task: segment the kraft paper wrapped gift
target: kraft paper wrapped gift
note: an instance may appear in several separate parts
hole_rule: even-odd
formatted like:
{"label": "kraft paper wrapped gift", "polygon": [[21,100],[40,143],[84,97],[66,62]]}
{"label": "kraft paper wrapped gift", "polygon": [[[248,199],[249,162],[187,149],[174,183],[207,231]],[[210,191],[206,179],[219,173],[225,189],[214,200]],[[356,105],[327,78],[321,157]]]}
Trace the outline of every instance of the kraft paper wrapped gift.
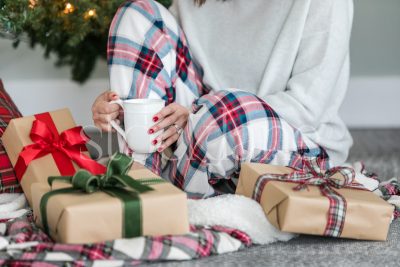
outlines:
{"label": "kraft paper wrapped gift", "polygon": [[[89,243],[93,243],[117,239],[127,237],[123,235],[123,208],[121,200],[106,193],[101,191],[89,194],[82,193],[72,194],[58,194],[53,196],[48,200],[47,207],[47,218],[49,233],[52,238],[58,242],[72,244]],[[187,198],[185,193],[139,164],[135,162],[128,174],[135,179],[140,179],[144,181],[158,180],[162,182],[149,185],[155,190],[139,194],[141,208],[141,235],[146,236],[171,235],[178,235],[187,234],[189,230],[187,203]],[[41,219],[40,203],[43,195],[51,190],[42,183],[37,183],[32,185],[33,199],[33,209],[36,222],[39,226],[43,226]],[[52,189],[66,188],[72,186],[62,182],[57,182],[53,184]],[[134,216],[140,216],[139,213]]]}
{"label": "kraft paper wrapped gift", "polygon": [[[258,197],[258,200],[262,207],[269,221],[277,228],[283,231],[287,232],[317,235],[323,235],[327,224],[328,212],[330,204],[327,197],[321,194],[319,187],[314,185],[308,185],[306,190],[293,190],[298,184],[290,182],[274,181],[268,181]],[[347,205],[346,213],[343,227],[341,232],[340,237],[357,239],[382,241],[386,240],[393,213],[393,206],[389,204],[371,192],[365,190],[346,188],[337,189],[333,189],[345,198]],[[255,198],[253,195],[259,177],[265,174],[288,174],[293,172],[292,168],[255,163],[246,163],[242,165],[239,179],[236,194],[243,195],[251,198]],[[335,174],[335,176],[340,179],[340,174]]]}
{"label": "kraft paper wrapped gift", "polygon": [[72,175],[80,167],[84,167],[96,173],[100,173],[105,171],[105,167],[97,163],[89,158],[85,144],[89,140],[83,132],[81,127],[76,126],[73,117],[68,109],[58,110],[24,117],[11,120],[2,137],[2,141],[20,182],[25,195],[30,205],[32,204],[31,186],[33,183],[42,182],[46,186],[48,176],[55,175]]}

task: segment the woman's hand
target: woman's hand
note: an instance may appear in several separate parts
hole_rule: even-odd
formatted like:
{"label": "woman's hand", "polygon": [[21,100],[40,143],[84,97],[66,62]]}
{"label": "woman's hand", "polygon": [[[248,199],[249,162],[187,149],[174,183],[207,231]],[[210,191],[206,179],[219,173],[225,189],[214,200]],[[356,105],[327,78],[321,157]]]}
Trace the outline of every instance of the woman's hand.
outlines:
{"label": "woman's hand", "polygon": [[119,95],[114,92],[107,91],[98,96],[92,106],[92,117],[96,127],[104,131],[109,132],[113,130],[110,124],[110,120],[116,120],[119,124],[118,118],[121,112],[122,112],[122,108],[117,104],[111,104],[108,102],[119,99]]}
{"label": "woman's hand", "polygon": [[165,129],[164,133],[153,140],[153,146],[161,142],[162,143],[158,150],[160,152],[164,151],[168,147],[178,140],[180,133],[180,129],[182,129],[186,126],[190,111],[186,108],[176,103],[172,103],[165,107],[158,113],[153,117],[153,121],[157,123],[149,129],[149,134],[155,133],[163,129]]}

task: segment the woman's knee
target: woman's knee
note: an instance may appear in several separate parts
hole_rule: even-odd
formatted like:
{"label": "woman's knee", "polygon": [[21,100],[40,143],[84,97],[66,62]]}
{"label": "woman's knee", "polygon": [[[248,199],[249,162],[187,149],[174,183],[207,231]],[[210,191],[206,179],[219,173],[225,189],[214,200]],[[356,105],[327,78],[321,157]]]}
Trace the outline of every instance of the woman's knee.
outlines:
{"label": "woman's knee", "polygon": [[[108,46],[108,63],[110,67],[110,80],[113,90],[119,91],[124,98],[162,98],[168,103],[173,102],[175,98],[175,92],[168,74],[169,70],[165,66],[162,59],[170,54],[171,45],[165,37],[163,16],[169,15],[168,10],[158,3],[153,0],[137,0],[135,1],[127,1],[120,7],[115,16],[111,25]],[[157,42],[154,40],[165,40],[162,42]]]}
{"label": "woman's knee", "polygon": [[[119,11],[122,11],[123,15],[125,15],[125,11],[131,9],[136,11],[152,21],[159,19],[159,16],[161,12],[160,7],[163,7],[158,4],[157,4],[155,0],[129,0],[127,1],[126,1],[120,6]],[[120,15],[122,14],[117,14],[120,12],[116,12],[118,13],[115,15]]]}
{"label": "woman's knee", "polygon": [[162,30],[164,24],[163,23],[162,14],[169,13],[167,9],[154,1],[155,0],[131,0],[123,3],[115,14],[110,29],[110,39],[114,36],[125,36],[129,39],[135,41],[141,41],[138,39],[143,39],[149,30],[155,27]]}

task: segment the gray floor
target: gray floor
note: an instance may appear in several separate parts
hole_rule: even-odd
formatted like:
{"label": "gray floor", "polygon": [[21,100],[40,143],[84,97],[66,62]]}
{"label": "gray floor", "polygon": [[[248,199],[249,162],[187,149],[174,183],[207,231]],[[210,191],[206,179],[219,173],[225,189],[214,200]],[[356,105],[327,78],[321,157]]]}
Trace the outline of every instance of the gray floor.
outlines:
{"label": "gray floor", "polygon": [[386,129],[384,130],[352,130],[351,132],[354,140],[354,144],[350,152],[349,162],[359,161],[363,161],[367,167],[367,169],[375,172],[383,178],[390,178],[394,176],[400,177],[400,129]]}
{"label": "gray floor", "polygon": [[[188,262],[173,262],[149,264],[149,266],[227,266],[400,266],[399,260],[400,252],[400,218],[391,225],[388,242],[373,242],[335,239],[303,235],[288,242],[280,242],[263,246],[255,246],[235,253],[231,253]],[[350,153],[349,162],[363,160],[370,171],[378,173],[381,178],[390,178],[394,176],[400,177],[400,129],[394,130],[351,130],[354,138],[354,145]]]}

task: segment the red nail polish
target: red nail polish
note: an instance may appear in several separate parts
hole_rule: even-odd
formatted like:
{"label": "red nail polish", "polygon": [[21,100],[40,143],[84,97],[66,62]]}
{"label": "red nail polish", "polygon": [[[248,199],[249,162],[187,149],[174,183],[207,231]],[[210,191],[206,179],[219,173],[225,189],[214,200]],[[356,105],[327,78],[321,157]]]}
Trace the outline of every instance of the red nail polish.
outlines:
{"label": "red nail polish", "polygon": [[156,122],[160,119],[156,116],[154,117],[153,118],[153,122]]}
{"label": "red nail polish", "polygon": [[164,147],[160,147],[156,150],[158,150],[158,152],[162,152],[163,148]]}
{"label": "red nail polish", "polygon": [[155,140],[152,141],[152,144],[155,145],[159,142],[155,139]]}
{"label": "red nail polish", "polygon": [[154,132],[154,130],[153,129],[149,129],[148,132],[149,134],[153,134]]}

